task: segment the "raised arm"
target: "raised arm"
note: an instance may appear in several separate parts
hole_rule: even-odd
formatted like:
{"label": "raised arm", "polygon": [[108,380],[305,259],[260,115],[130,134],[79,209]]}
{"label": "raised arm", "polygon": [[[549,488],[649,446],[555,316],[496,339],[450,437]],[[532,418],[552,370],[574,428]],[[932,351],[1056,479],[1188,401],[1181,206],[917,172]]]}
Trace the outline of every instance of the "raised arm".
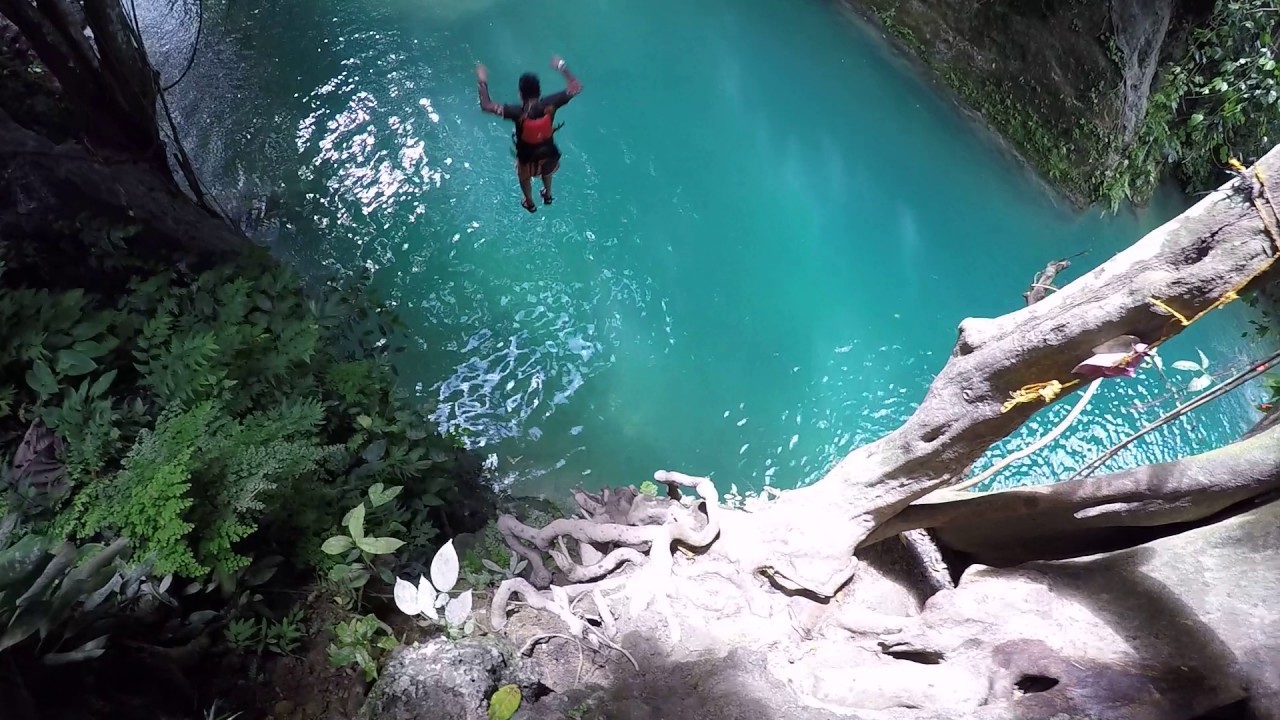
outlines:
{"label": "raised arm", "polygon": [[556,107],[562,106],[581,92],[582,88],[581,82],[574,76],[563,59],[556,55],[551,61],[551,67],[561,73],[566,82],[566,89],[543,98],[544,102]]}
{"label": "raised arm", "polygon": [[499,117],[508,118],[507,107],[502,104],[494,102],[490,96],[488,89],[488,79],[486,67],[482,64],[477,64],[475,72],[477,77],[478,87],[479,102],[481,109],[485,112],[493,114]]}

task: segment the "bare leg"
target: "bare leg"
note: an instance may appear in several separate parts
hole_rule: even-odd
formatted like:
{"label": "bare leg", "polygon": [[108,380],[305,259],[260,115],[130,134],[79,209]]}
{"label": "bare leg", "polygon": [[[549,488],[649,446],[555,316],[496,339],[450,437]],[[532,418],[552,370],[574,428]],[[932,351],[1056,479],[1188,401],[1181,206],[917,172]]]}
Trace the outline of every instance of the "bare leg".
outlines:
{"label": "bare leg", "polygon": [[542,192],[542,197],[545,204],[549,204],[553,201],[552,188],[552,173],[541,174],[541,178],[543,187]]}
{"label": "bare leg", "polygon": [[532,174],[527,166],[523,166],[517,163],[517,173],[520,186],[523,196],[523,206],[532,213],[536,209],[533,199],[532,192]]}

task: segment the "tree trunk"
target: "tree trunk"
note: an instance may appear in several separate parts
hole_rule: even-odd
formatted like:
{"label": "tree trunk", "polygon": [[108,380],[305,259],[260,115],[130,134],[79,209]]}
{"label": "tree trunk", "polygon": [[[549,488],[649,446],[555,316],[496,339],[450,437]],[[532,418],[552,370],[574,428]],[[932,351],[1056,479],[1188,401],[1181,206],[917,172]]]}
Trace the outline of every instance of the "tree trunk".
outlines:
{"label": "tree trunk", "polygon": [[[27,239],[12,251],[38,254],[42,261],[25,264],[30,267],[55,267],[58,276],[49,278],[48,287],[64,287],[73,282],[91,289],[100,285],[102,269],[80,255],[73,262],[59,263],[55,253],[68,252],[109,255],[112,244],[128,246],[132,256],[169,264],[179,257],[192,266],[238,257],[257,247],[223,221],[201,210],[150,163],[126,159],[107,160],[73,142],[58,144],[22,126],[0,108],[0,155],[6,170],[0,174],[0,239]],[[71,268],[81,268],[91,276],[75,277],[67,274]],[[77,239],[78,244],[62,242],[67,235]],[[39,278],[29,277],[23,281],[36,282]]]}
{"label": "tree trunk", "polygon": [[[962,320],[954,353],[929,388],[919,408],[897,431],[848,455],[815,485],[787,494],[750,519],[741,532],[769,537],[763,555],[747,553],[740,560],[772,568],[795,584],[829,595],[830,583],[843,579],[848,557],[877,528],[924,494],[960,482],[966,469],[993,444],[1011,433],[1035,412],[1083,385],[1071,372],[1102,343],[1127,334],[1153,347],[1182,331],[1184,323],[1230,299],[1270,267],[1278,247],[1271,230],[1278,222],[1267,200],[1280,192],[1280,147],[1258,160],[1256,168],[1267,181],[1268,194],[1253,203],[1248,185],[1234,180],[1102,265],[1042,301],[994,319]],[[1045,401],[1029,391],[1030,401],[1006,405],[1020,389],[1055,381],[1064,387]],[[725,539],[739,530],[733,519],[725,519]]]}

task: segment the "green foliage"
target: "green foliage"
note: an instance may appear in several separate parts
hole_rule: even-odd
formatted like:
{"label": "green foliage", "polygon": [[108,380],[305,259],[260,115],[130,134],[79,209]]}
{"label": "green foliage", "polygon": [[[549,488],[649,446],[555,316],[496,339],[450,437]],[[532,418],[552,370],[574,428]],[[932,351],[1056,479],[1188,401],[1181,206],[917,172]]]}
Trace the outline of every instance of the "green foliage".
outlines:
{"label": "green foliage", "polygon": [[259,655],[266,651],[281,655],[293,655],[300,645],[307,632],[303,616],[303,611],[296,607],[278,621],[263,617],[234,618],[225,629],[225,638],[228,645],[234,649],[242,651],[251,651]]}
{"label": "green foliage", "polygon": [[171,579],[167,577],[156,586],[146,576],[151,567],[146,563],[129,568],[125,563],[129,550],[128,540],[120,539],[107,546],[96,544],[77,545],[45,535],[16,532],[17,516],[12,514],[0,522],[0,653],[13,651],[25,645],[35,650],[44,664],[53,665],[85,661],[98,657],[105,651],[111,631],[111,619],[145,596],[173,602],[165,593]]}
{"label": "green foliage", "polygon": [[518,686],[509,684],[499,688],[490,699],[487,713],[489,720],[509,720],[517,711],[521,705],[522,695]]}
{"label": "green foliage", "polygon": [[[389,556],[404,545],[404,541],[387,535],[366,535],[366,523],[369,511],[363,500],[345,515],[342,522],[349,534],[340,534],[329,537],[321,546],[321,551],[330,556],[341,556],[341,560],[330,568],[327,578],[343,587],[357,592],[356,605],[362,589],[376,572],[387,582],[392,582],[394,572],[389,565]],[[404,488],[398,486],[387,488],[380,482],[368,488],[369,506],[373,511],[388,507]],[[385,514],[378,514],[383,520],[378,524],[384,533],[402,533],[406,530],[402,524],[394,520],[389,520]]]}
{"label": "green foliage", "polygon": [[1151,96],[1146,119],[1131,150],[1103,182],[1102,195],[1114,210],[1124,200],[1142,201],[1151,195],[1166,166],[1174,165],[1183,184],[1190,192],[1208,189],[1222,181],[1220,171],[1232,157],[1248,161],[1258,156],[1280,137],[1280,69],[1275,58],[1280,48],[1280,36],[1274,32],[1280,4],[1277,0],[1218,0],[1209,22],[1193,31],[1185,56],[1166,69],[1156,90]]}
{"label": "green foliage", "polygon": [[369,682],[377,678],[379,661],[383,653],[393,649],[399,644],[392,633],[391,628],[372,614],[368,614],[337,623],[334,627],[335,640],[328,647],[329,660],[332,666],[341,667],[354,664],[360,668]]}
{"label": "green foliage", "polygon": [[640,484],[638,491],[642,494],[652,497],[656,497],[658,493],[658,486],[652,481],[646,480]]}
{"label": "green foliage", "polygon": [[[397,389],[391,362],[396,349],[385,340],[398,321],[360,285],[329,285],[304,293],[296,276],[273,265],[222,266],[195,276],[173,271],[132,280],[126,293],[115,300],[76,289],[60,292],[0,286],[0,321],[8,331],[0,343],[0,455],[25,459],[8,483],[7,505],[20,507],[35,529],[82,540],[128,536],[141,553],[154,556],[156,571],[194,578],[234,578],[250,563],[248,539],[258,533],[256,544],[289,547],[301,564],[327,564],[318,539],[332,529],[334,504],[350,507],[373,484],[388,521],[403,529],[400,536],[425,555],[436,531],[429,515],[449,498],[454,448]],[[374,550],[389,551],[377,537],[361,539]],[[382,490],[391,483],[412,490]]]}

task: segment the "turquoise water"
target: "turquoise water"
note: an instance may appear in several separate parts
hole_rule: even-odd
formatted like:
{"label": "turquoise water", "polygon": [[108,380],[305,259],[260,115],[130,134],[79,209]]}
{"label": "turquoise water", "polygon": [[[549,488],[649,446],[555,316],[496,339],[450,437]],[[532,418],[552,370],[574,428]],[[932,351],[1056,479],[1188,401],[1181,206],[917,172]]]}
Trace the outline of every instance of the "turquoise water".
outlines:
{"label": "turquoise water", "polygon": [[[931,86],[897,61],[878,38],[828,2],[719,0],[628,3],[414,0],[293,1],[259,9],[236,3],[208,15],[195,68],[171,97],[203,175],[229,206],[274,186],[283,198],[283,221],[270,236],[276,250],[306,273],[367,270],[417,334],[402,375],[437,404],[436,418],[497,458],[500,481],[527,492],[562,493],[572,485],[636,484],[661,467],[705,474],[743,490],[811,483],[845,452],[885,433],[909,415],[951,350],[960,319],[1014,311],[1033,273],[1050,260],[1086,251],[1067,275],[1074,278],[1182,210],[1177,196],[1110,219],[1063,209]],[[478,112],[472,66],[484,61],[497,99],[511,100],[519,73],[538,69],[547,93],[561,86],[546,61],[562,53],[586,87],[564,111],[556,204],[529,216],[518,205],[507,124]],[[997,480],[1002,485],[1059,478],[1174,404],[1165,382],[1151,370],[1143,378],[1107,382],[1071,432]],[[1221,401],[1206,414],[1170,427],[1118,456],[1111,468],[1176,457],[1229,442],[1254,421],[1257,390]],[[1242,307],[1230,307],[1163,347],[1166,362],[1206,354],[1217,372],[1251,355]],[[178,74],[191,39],[193,21],[162,3],[143,9],[151,45],[168,79]],[[1050,428],[1070,409],[1063,404],[1041,412],[1003,447],[1017,448]]]}

